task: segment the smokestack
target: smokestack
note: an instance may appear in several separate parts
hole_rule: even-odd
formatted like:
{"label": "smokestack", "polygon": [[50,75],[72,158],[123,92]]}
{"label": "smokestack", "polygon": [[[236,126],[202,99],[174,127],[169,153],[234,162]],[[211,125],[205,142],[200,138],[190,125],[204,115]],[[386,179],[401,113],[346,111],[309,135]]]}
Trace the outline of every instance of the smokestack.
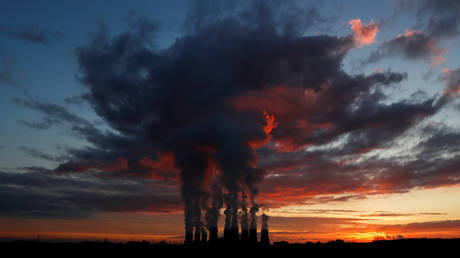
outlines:
{"label": "smokestack", "polygon": [[218,228],[213,228],[209,230],[210,232],[209,242],[212,243],[217,243],[218,241]]}
{"label": "smokestack", "polygon": [[207,233],[205,229],[202,229],[201,236],[201,242],[204,246],[207,242]]}
{"label": "smokestack", "polygon": [[248,210],[246,202],[246,199],[247,197],[244,191],[242,192],[241,209],[241,216],[240,220],[241,230],[241,241],[246,242],[247,242],[249,238],[248,223]]}
{"label": "smokestack", "polygon": [[188,198],[184,198],[185,205],[184,212],[185,232],[185,237],[184,244],[191,244],[193,241],[193,228],[192,217],[193,211],[191,208],[191,202],[192,202],[190,197],[186,197]]}
{"label": "smokestack", "polygon": [[200,242],[200,230],[198,227],[195,229],[194,240],[193,242],[196,244],[199,244]]}
{"label": "smokestack", "polygon": [[188,232],[185,234],[185,239],[184,244],[191,244],[193,241],[193,234]]}
{"label": "smokestack", "polygon": [[229,242],[230,237],[231,239],[230,234],[230,230],[228,228],[224,228],[224,242]]}
{"label": "smokestack", "polygon": [[238,241],[238,228],[225,228],[224,231],[224,242],[228,243],[232,243]]}
{"label": "smokestack", "polygon": [[[226,210],[224,211],[225,217],[224,240],[224,242],[229,243],[233,242],[238,241],[238,207],[239,209],[238,192],[236,191],[232,191],[226,194],[225,197]],[[228,187],[230,188],[236,188],[234,187]]]}
{"label": "smokestack", "polygon": [[249,243],[253,244],[257,244],[258,243],[257,234],[257,229],[253,229],[251,228],[249,232]]}
{"label": "smokestack", "polygon": [[224,242],[229,242],[230,238],[231,238],[230,235],[231,217],[229,213],[230,213],[230,210],[228,208],[224,211],[225,217],[224,235]]}
{"label": "smokestack", "polygon": [[268,221],[269,217],[265,214],[262,214],[262,224],[261,235],[261,239],[260,244],[264,246],[268,246],[270,245],[269,238],[268,225]]}
{"label": "smokestack", "polygon": [[252,206],[250,209],[250,222],[249,239],[249,243],[253,244],[257,244],[258,243],[257,236],[257,218],[256,213],[257,213],[259,208],[257,204],[253,202]]}
{"label": "smokestack", "polygon": [[241,241],[246,242],[249,240],[249,233],[247,229],[246,230],[242,230],[241,239]]}
{"label": "smokestack", "polygon": [[224,242],[229,243],[233,243],[237,241],[238,241],[238,218],[237,209],[234,208],[232,209],[227,208],[225,212],[226,216],[226,221],[224,231]]}
{"label": "smokestack", "polygon": [[218,221],[220,213],[220,209],[223,205],[223,198],[222,189],[220,185],[216,182],[214,182],[212,186],[212,205],[206,211],[205,218],[206,222],[206,226],[209,230],[210,235],[209,238],[209,242],[213,244],[218,242]]}
{"label": "smokestack", "polygon": [[232,243],[238,241],[238,228],[225,228],[224,231],[224,242],[228,243]]}
{"label": "smokestack", "polygon": [[227,243],[232,243],[238,240],[238,231],[237,216],[235,216],[235,212],[234,210],[227,207],[228,208],[224,212],[226,216],[225,220],[224,237],[224,242]]}
{"label": "smokestack", "polygon": [[239,234],[239,230],[238,227],[233,229],[232,230],[232,241],[236,242],[237,241],[238,241]]}
{"label": "smokestack", "polygon": [[264,246],[268,246],[270,245],[269,238],[269,234],[268,229],[265,229],[261,230],[261,239],[260,244]]}

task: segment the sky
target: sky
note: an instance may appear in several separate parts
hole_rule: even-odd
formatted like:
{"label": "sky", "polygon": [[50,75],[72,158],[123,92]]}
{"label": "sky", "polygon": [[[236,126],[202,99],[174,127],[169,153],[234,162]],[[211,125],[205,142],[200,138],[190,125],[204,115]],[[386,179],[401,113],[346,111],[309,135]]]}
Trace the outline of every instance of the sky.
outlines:
{"label": "sky", "polygon": [[[0,203],[0,238],[6,239],[99,240],[127,241],[138,240],[184,242],[184,234],[218,228],[221,236],[224,228],[269,228],[271,241],[283,240],[293,242],[342,240],[349,241],[420,237],[460,238],[460,100],[460,2],[447,0],[339,1],[130,1],[0,1]],[[268,222],[261,219],[263,213],[268,215]]]}

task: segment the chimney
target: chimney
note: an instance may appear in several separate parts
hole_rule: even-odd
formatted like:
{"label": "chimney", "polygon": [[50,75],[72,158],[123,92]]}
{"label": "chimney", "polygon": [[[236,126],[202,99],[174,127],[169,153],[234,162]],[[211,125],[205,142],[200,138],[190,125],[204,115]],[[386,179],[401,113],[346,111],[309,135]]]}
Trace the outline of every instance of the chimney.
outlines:
{"label": "chimney", "polygon": [[218,241],[218,228],[212,228],[210,229],[210,233],[209,242],[212,243],[217,243]]}
{"label": "chimney", "polygon": [[263,246],[268,246],[270,245],[269,238],[269,234],[268,229],[262,229],[261,232],[261,239],[260,244]]}
{"label": "chimney", "polygon": [[239,239],[239,231],[238,227],[233,229],[232,230],[232,241],[237,242]]}
{"label": "chimney", "polygon": [[196,228],[195,231],[194,238],[194,242],[195,244],[199,244],[200,242],[200,232],[199,228]]}
{"label": "chimney", "polygon": [[249,233],[247,229],[246,230],[242,230],[241,239],[241,241],[246,242],[249,240]]}
{"label": "chimney", "polygon": [[231,236],[230,236],[231,234],[231,230],[227,228],[224,228],[224,242],[230,242]]}
{"label": "chimney", "polygon": [[207,233],[205,229],[202,229],[201,238],[201,242],[204,246],[207,242]]}
{"label": "chimney", "polygon": [[261,235],[261,239],[260,244],[263,246],[269,246],[270,244],[269,240],[268,225],[269,216],[267,216],[264,212],[262,215],[262,220]]}
{"label": "chimney", "polygon": [[251,228],[249,232],[249,242],[252,244],[256,244],[258,243],[257,236],[257,229],[255,229]]}
{"label": "chimney", "polygon": [[186,231],[184,244],[191,244],[193,241],[193,233],[187,232]]}
{"label": "chimney", "polygon": [[229,229],[224,229],[224,242],[229,243],[233,243],[238,241],[238,228],[231,228]]}

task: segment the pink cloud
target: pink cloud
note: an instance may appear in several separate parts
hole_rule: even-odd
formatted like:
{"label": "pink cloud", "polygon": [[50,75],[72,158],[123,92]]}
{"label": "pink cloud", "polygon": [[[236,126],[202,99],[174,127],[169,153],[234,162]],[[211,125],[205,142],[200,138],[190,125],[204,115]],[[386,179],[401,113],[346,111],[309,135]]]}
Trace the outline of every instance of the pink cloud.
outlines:
{"label": "pink cloud", "polygon": [[354,40],[358,47],[362,47],[362,46],[371,44],[375,42],[375,38],[377,34],[378,30],[378,26],[372,21],[367,25],[363,25],[360,19],[358,18],[359,19],[354,19],[349,22],[351,26],[353,33]]}
{"label": "pink cloud", "polygon": [[442,71],[443,75],[443,78],[446,83],[446,87],[444,90],[444,94],[451,96],[456,96],[459,92],[460,94],[460,69],[453,70],[446,68],[445,67]]}

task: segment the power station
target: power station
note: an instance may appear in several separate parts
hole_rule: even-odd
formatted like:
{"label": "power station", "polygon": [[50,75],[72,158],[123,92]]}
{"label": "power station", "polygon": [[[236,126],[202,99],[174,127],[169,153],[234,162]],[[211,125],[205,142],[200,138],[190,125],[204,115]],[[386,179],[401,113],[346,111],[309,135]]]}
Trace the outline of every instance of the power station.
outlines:
{"label": "power station", "polygon": [[217,227],[209,229],[209,240],[208,237],[208,231],[203,227],[200,228],[196,227],[194,232],[192,233],[189,232],[185,234],[185,239],[184,244],[191,245],[214,245],[218,244],[231,245],[235,245],[239,244],[257,246],[255,245],[265,246],[269,246],[270,244],[268,227],[266,222],[269,218],[264,214],[262,217],[263,222],[261,231],[260,232],[260,241],[258,240],[258,236],[257,227],[252,226],[248,231],[246,226],[246,229],[242,229],[240,233],[238,226],[236,227],[224,228],[223,234],[223,238],[220,239],[218,236],[218,229]]}

